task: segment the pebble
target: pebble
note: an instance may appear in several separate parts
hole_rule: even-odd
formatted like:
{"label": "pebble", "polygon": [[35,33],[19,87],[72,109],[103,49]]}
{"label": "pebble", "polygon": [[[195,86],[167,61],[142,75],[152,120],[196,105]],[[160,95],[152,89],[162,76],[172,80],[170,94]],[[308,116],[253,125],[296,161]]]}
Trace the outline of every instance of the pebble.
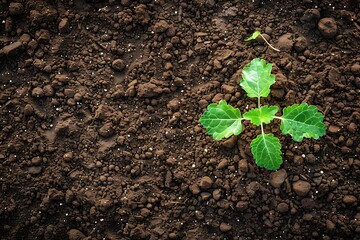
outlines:
{"label": "pebble", "polygon": [[44,96],[49,97],[53,96],[55,93],[55,92],[54,88],[50,85],[47,85],[43,87]]}
{"label": "pebble", "polygon": [[305,198],[301,200],[301,204],[304,209],[310,210],[314,208],[316,204],[314,200],[311,198]]}
{"label": "pebble", "polygon": [[10,15],[19,15],[23,13],[24,9],[24,7],[22,3],[11,2],[9,5],[9,11]]}
{"label": "pebble", "polygon": [[42,169],[42,167],[40,166],[36,167],[30,167],[28,168],[28,172],[32,175],[36,175],[40,173],[41,173]]}
{"label": "pebble", "polygon": [[276,209],[277,209],[278,212],[283,213],[288,212],[289,208],[289,205],[286,203],[283,202],[278,204]]}
{"label": "pebble", "polygon": [[117,71],[122,71],[126,66],[124,60],[120,59],[117,59],[113,61],[112,64],[112,68]]}
{"label": "pebble", "polygon": [[270,183],[273,187],[278,188],[282,185],[285,180],[287,176],[287,173],[285,169],[281,169],[275,172],[272,172],[270,176]]}
{"label": "pebble", "polygon": [[351,72],[357,76],[360,76],[360,64],[356,64],[358,63],[354,64],[350,67]]}
{"label": "pebble", "polygon": [[302,197],[307,195],[311,188],[311,187],[310,183],[309,183],[305,181],[300,180],[294,183],[293,184],[293,189],[297,195]]}
{"label": "pebble", "polygon": [[335,229],[335,225],[332,221],[328,220],[326,220],[326,226],[328,230],[331,230]]}
{"label": "pebble", "polygon": [[213,198],[217,201],[221,198],[221,189],[215,189],[212,194]]}
{"label": "pebble", "polygon": [[18,51],[18,50],[22,48],[22,43],[19,41],[17,41],[2,48],[3,53],[8,56],[12,56],[16,54]]}
{"label": "pebble", "polygon": [[99,135],[102,137],[107,138],[111,137],[114,133],[113,126],[111,122],[108,122],[104,124],[98,131]]}
{"label": "pebble", "polygon": [[167,105],[167,109],[168,108],[173,111],[175,111],[179,110],[180,104],[180,103],[179,99],[175,98],[170,101],[169,102]]}
{"label": "pebble", "polygon": [[164,20],[159,20],[161,21],[156,22],[153,29],[154,29],[154,32],[159,33],[165,32],[169,27],[169,26],[168,22]]}
{"label": "pebble", "polygon": [[207,100],[203,99],[201,99],[198,104],[199,104],[199,107],[202,108],[206,108],[208,105],[209,104]]}
{"label": "pebble", "polygon": [[189,189],[192,193],[193,194],[195,195],[200,193],[201,191],[198,185],[197,184],[193,184],[189,186]]}
{"label": "pebble", "polygon": [[44,96],[44,92],[42,88],[38,87],[35,87],[32,91],[32,96],[35,97],[39,98]]}
{"label": "pebble", "polygon": [[221,145],[224,147],[228,149],[232,149],[235,145],[237,142],[237,138],[238,140],[237,136],[231,136],[230,138],[224,141],[223,141]]}
{"label": "pebble", "polygon": [[236,209],[239,211],[244,211],[248,208],[249,204],[249,202],[245,201],[239,201],[236,205]]}
{"label": "pebble", "polygon": [[226,168],[228,164],[228,160],[226,159],[222,159],[219,164],[218,163],[217,169],[221,169],[220,170],[225,168],[225,166]]}
{"label": "pebble", "polygon": [[61,19],[61,20],[58,25],[58,29],[60,33],[66,33],[70,31],[70,27],[69,20],[68,18],[65,18]]}
{"label": "pebble", "polygon": [[225,223],[221,223],[219,229],[220,227],[220,231],[223,232],[230,232],[228,231],[232,230],[232,226],[229,224]]}
{"label": "pebble", "polygon": [[241,159],[243,160],[240,160],[238,164],[238,168],[241,172],[246,173],[249,171],[248,163],[246,159]]}
{"label": "pebble", "polygon": [[96,207],[102,212],[104,212],[113,205],[113,201],[109,199],[101,199],[96,202]]}
{"label": "pebble", "polygon": [[25,116],[29,116],[33,114],[34,113],[34,109],[32,105],[30,104],[26,104],[26,106],[25,106],[23,111],[24,111]]}
{"label": "pebble", "polygon": [[338,133],[341,129],[340,127],[334,125],[330,125],[328,129],[328,132],[332,134]]}
{"label": "pebble", "polygon": [[351,122],[348,126],[348,130],[352,133],[355,133],[357,129],[357,125],[355,123]]}
{"label": "pebble", "polygon": [[70,229],[67,233],[67,234],[69,238],[69,240],[81,240],[86,238],[86,236],[80,231],[76,229]]}
{"label": "pebble", "polygon": [[350,205],[355,203],[357,202],[357,198],[355,196],[351,195],[345,195],[343,198],[343,202],[346,204]]}
{"label": "pebble", "polygon": [[213,182],[213,181],[210,177],[206,176],[205,176],[201,178],[200,183],[199,185],[201,189],[205,190],[210,188],[212,186]]}
{"label": "pebble", "polygon": [[74,156],[73,152],[68,152],[63,155],[64,161],[68,162],[72,160],[73,160]]}
{"label": "pebble", "polygon": [[318,26],[318,28],[323,37],[328,38],[328,39],[331,38],[335,37],[337,33],[337,26],[336,22],[334,18],[323,18],[319,21]]}

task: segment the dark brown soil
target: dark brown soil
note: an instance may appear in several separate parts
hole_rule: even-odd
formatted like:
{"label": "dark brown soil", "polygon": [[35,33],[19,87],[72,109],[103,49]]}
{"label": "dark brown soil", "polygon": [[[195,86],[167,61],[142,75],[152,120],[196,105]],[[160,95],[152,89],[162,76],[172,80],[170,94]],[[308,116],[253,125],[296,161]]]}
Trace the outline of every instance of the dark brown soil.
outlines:
{"label": "dark brown soil", "polygon": [[[1,0],[0,5],[0,186],[0,239],[305,239],[360,239],[360,161],[359,156],[360,82],[360,0],[316,0],[282,1],[237,0],[229,1],[201,0],[188,1],[144,0],[69,1]],[[225,99],[243,112],[256,104],[238,85],[242,68],[256,56],[274,64],[277,81],[265,103],[284,107],[294,103],[306,102],[317,106],[325,115],[327,135],[318,140],[305,140],[298,144],[288,136],[281,136],[277,120],[266,127],[266,132],[272,132],[281,139],[284,163],[278,172],[268,171],[255,165],[248,145],[260,130],[246,123],[241,136],[215,142],[199,124],[199,118],[209,103]],[[271,43],[282,50],[276,53],[262,42],[244,42],[245,38],[257,29],[261,30]]]}

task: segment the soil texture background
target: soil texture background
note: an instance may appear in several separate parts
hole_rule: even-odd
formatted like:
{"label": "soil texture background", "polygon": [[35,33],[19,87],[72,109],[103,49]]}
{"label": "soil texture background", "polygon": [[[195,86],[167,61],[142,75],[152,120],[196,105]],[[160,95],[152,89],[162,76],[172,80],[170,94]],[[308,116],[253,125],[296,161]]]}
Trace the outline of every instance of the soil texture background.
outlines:
{"label": "soil texture background", "polygon": [[[104,1],[66,0],[1,0],[0,8],[0,239],[152,239],[360,239],[360,180],[359,137],[360,103],[360,0],[324,0],[274,1],[244,0],[223,1],[207,0],[108,0]],[[265,131],[280,138],[284,162],[277,172],[268,171],[255,165],[250,149],[250,143],[261,130],[245,121],[241,135],[215,142],[198,123],[208,104],[224,99],[242,112],[256,106],[256,99],[250,99],[240,87],[241,69],[257,56],[272,64],[276,81],[269,96],[262,103],[283,108],[294,103],[315,104],[325,116],[327,134],[319,139],[306,139],[299,143],[280,133],[278,119],[265,126]],[[260,40],[249,42],[243,40],[256,30],[260,30],[267,40],[282,51],[276,53]]]}

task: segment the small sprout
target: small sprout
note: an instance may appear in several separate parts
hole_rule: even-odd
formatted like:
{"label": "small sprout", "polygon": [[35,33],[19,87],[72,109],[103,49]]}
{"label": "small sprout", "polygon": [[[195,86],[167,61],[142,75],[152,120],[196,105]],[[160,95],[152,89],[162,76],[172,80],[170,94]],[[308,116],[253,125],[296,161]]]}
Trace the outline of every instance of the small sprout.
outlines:
{"label": "small sprout", "polygon": [[272,64],[268,64],[265,60],[257,58],[251,61],[242,71],[242,78],[240,85],[245,91],[250,98],[257,98],[258,107],[251,109],[242,115],[239,109],[233,107],[222,100],[217,104],[214,103],[209,105],[206,112],[200,117],[200,122],[206,130],[208,134],[212,135],[214,140],[220,140],[235,135],[239,135],[242,130],[242,120],[248,120],[253,124],[261,127],[261,133],[250,143],[251,151],[258,166],[263,167],[269,170],[277,170],[283,162],[281,155],[281,145],[279,139],[272,134],[265,134],[263,125],[271,122],[274,118],[281,120],[280,129],[284,135],[290,134],[294,141],[301,142],[304,137],[317,139],[326,133],[326,127],[323,122],[323,116],[318,110],[316,106],[304,104],[294,104],[283,109],[283,115],[279,117],[275,115],[278,111],[278,106],[261,106],[260,101],[261,97],[268,97],[271,85],[275,83],[275,76],[271,74]]}
{"label": "small sprout", "polygon": [[245,41],[249,41],[254,40],[259,36],[264,40],[269,47],[276,51],[280,52],[280,50],[272,46],[261,33],[260,31],[255,31],[251,36],[246,39],[245,40]]}

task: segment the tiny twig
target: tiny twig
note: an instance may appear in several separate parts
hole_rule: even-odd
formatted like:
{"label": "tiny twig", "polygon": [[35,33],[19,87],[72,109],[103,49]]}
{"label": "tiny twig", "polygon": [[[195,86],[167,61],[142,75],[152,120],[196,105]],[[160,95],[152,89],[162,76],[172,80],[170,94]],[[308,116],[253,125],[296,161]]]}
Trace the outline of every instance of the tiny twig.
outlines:
{"label": "tiny twig", "polygon": [[269,47],[276,51],[280,52],[280,50],[272,46],[261,33],[260,35],[265,42],[266,42]]}

